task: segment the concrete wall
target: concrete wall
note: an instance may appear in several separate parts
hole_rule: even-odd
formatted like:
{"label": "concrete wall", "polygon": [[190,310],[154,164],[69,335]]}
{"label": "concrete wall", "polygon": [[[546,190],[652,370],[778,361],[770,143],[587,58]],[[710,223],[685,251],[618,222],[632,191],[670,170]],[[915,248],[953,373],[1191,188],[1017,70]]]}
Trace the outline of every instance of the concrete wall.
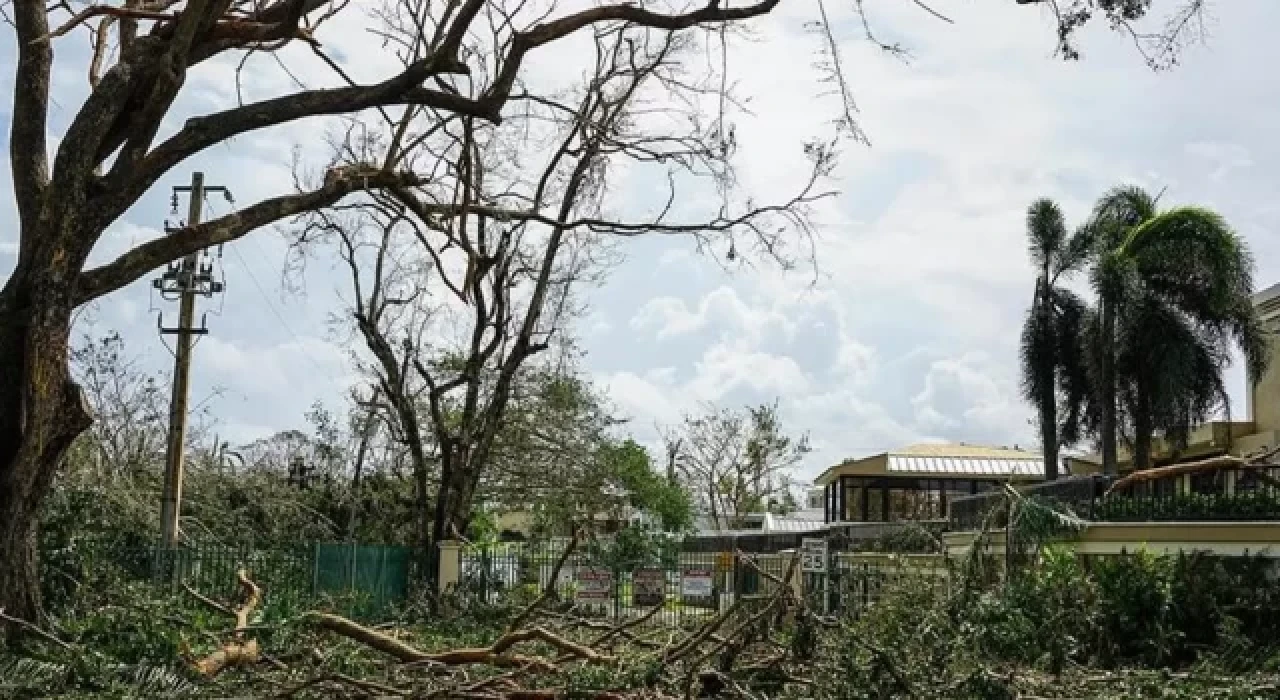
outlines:
{"label": "concrete wall", "polygon": [[[1272,359],[1270,367],[1253,387],[1249,395],[1248,407],[1250,420],[1255,423],[1255,430],[1260,433],[1280,430],[1280,336],[1269,335]],[[1280,284],[1258,294],[1255,298],[1255,306],[1266,328],[1273,333],[1280,333]]]}

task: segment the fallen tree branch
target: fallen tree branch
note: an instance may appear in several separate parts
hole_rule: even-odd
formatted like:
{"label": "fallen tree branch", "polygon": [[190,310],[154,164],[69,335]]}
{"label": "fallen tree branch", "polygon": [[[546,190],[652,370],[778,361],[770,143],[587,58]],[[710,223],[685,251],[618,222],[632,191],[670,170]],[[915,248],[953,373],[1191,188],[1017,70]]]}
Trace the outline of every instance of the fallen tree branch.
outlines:
{"label": "fallen tree branch", "polygon": [[340,683],[367,692],[373,692],[403,697],[408,696],[410,692],[398,688],[375,682],[356,678],[340,673],[330,673],[311,678],[288,689],[276,695],[276,698],[290,698],[308,688],[327,683]]}
{"label": "fallen tree branch", "polygon": [[306,616],[313,625],[348,638],[407,663],[434,663],[451,666],[484,664],[499,667],[513,667],[545,672],[554,670],[554,663],[540,657],[511,653],[511,648],[528,641],[540,641],[572,656],[593,663],[613,662],[614,658],[554,634],[543,628],[536,627],[505,634],[488,647],[455,649],[434,653],[424,652],[398,640],[337,615],[312,611]]}
{"label": "fallen tree branch", "polygon": [[262,595],[261,590],[248,576],[244,569],[239,569],[236,576],[244,595],[244,602],[234,609],[229,609],[203,596],[188,588],[188,592],[215,608],[228,612],[235,618],[235,626],[232,631],[232,639],[224,643],[220,648],[201,659],[195,659],[184,647],[183,654],[189,664],[197,673],[206,678],[211,678],[230,667],[255,664],[263,659],[256,639],[245,639],[250,617],[261,601]]}
{"label": "fallen tree branch", "polygon": [[666,601],[664,600],[653,606],[641,616],[627,621],[614,627],[591,642],[589,646],[593,647],[597,647],[617,636],[626,635],[631,628],[641,625],[650,619],[665,607]]}
{"label": "fallen tree branch", "polygon": [[1264,470],[1280,466],[1269,461],[1270,452],[1259,457],[1249,459],[1228,455],[1224,455],[1186,463],[1177,464],[1138,471],[1117,480],[1109,487],[1104,496],[1109,496],[1121,489],[1136,484],[1170,477],[1216,471],[1233,468]]}
{"label": "fallen tree branch", "polygon": [[6,614],[3,608],[0,608],[0,621],[7,622],[27,631],[44,640],[67,651],[75,651],[73,646],[29,621]]}
{"label": "fallen tree branch", "polygon": [[192,588],[188,583],[184,582],[181,585],[185,592],[212,609],[230,616],[234,616],[233,611],[228,607],[218,602],[211,599]]}
{"label": "fallen tree branch", "polygon": [[539,597],[535,600],[513,619],[506,628],[507,633],[512,632],[522,626],[527,619],[547,600],[555,595],[556,587],[562,568],[578,545],[582,534],[582,528],[575,528],[572,538],[557,560],[551,573],[550,579]]}

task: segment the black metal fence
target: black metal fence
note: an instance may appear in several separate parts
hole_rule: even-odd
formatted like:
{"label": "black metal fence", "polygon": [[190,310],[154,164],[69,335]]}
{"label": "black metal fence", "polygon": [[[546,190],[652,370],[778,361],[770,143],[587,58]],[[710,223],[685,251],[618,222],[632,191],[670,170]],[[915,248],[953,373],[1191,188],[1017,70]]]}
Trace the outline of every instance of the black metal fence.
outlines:
{"label": "black metal fence", "polygon": [[[575,616],[623,620],[638,619],[636,626],[680,627],[700,623],[735,604],[749,604],[770,599],[784,583],[796,552],[768,553],[664,550],[660,555],[634,559],[611,558],[588,547],[576,549],[565,558],[558,577],[551,579],[564,554],[565,541],[545,543],[523,542],[466,547],[459,553],[460,577],[456,593],[469,600],[521,606],[551,588],[557,601],[547,606],[550,615],[572,611]],[[841,551],[837,537],[829,537],[825,570],[805,572],[798,560],[790,582],[814,610],[831,617],[859,615],[878,600],[884,591],[901,586],[945,586],[948,579],[943,556],[935,554],[878,554]]]}
{"label": "black metal fence", "polygon": [[[1023,496],[1065,506],[1083,519],[1100,522],[1135,521],[1193,521],[1280,520],[1280,466],[1241,466],[1196,473],[1174,473],[1129,483],[1107,493],[1116,478],[1101,476],[1074,477],[1019,489]],[[1005,495],[997,491],[955,499],[950,503],[949,528],[954,531],[977,530],[992,510],[1004,506]],[[990,525],[998,527],[1003,525],[1002,515],[997,512]]]}
{"label": "black metal fence", "polygon": [[1280,467],[1263,467],[1241,466],[1199,473],[1175,474],[1126,484],[1096,503],[1093,512],[1094,519],[1101,521],[1155,521],[1188,520],[1213,521],[1270,520],[1280,519]]}
{"label": "black metal fence", "polygon": [[[1112,479],[1104,476],[1079,476],[1017,488],[1023,497],[1037,499],[1044,502],[1065,506],[1078,516],[1087,519],[1095,519],[1098,504]],[[1006,496],[1002,489],[974,495],[955,498],[949,504],[948,520],[949,528],[954,531],[978,530],[994,509],[1002,508],[1006,500]],[[1004,525],[998,512],[990,525],[998,527]]]}
{"label": "black metal fence", "polygon": [[826,573],[806,575],[806,589],[810,606],[828,616],[857,618],[889,592],[905,589],[945,591],[949,583],[949,574],[942,557],[933,555],[884,558],[836,555],[832,557]]}
{"label": "black metal fence", "polygon": [[681,626],[701,622],[718,613],[740,597],[764,599],[773,593],[786,572],[784,556],[767,554],[736,554],[720,551],[680,551],[676,546],[642,556],[623,556],[586,547],[572,551],[564,560],[557,577],[552,580],[567,543],[554,541],[549,543],[525,542],[466,547],[461,553],[457,593],[471,600],[493,603],[530,600],[550,588],[560,604],[548,606],[552,611],[572,608],[576,615],[621,620],[643,618],[637,625]]}

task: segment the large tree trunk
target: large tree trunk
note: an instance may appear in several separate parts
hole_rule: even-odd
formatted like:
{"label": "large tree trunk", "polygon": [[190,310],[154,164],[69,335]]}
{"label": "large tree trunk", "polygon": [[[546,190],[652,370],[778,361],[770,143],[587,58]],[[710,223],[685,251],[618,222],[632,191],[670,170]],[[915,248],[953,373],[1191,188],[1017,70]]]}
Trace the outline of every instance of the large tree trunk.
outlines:
{"label": "large tree trunk", "polygon": [[427,564],[425,571],[428,585],[438,593],[438,556],[440,543],[453,538],[453,524],[449,516],[452,512],[457,474],[465,463],[456,443],[449,440],[442,440],[440,451],[440,477],[433,511],[429,509],[425,500],[421,500],[419,504],[421,515],[421,530],[424,547],[424,560]]}
{"label": "large tree trunk", "polygon": [[362,472],[376,422],[376,404],[378,395],[376,389],[369,403],[369,408],[362,426],[358,443],[351,486],[350,504],[348,510],[346,528],[346,539],[350,542],[355,542],[355,533],[358,514]]}
{"label": "large tree trunk", "polygon": [[[3,367],[0,383],[0,606],[11,614],[31,620],[40,618],[40,585],[36,543],[40,510],[64,455],[76,437],[90,425],[90,413],[78,385],[70,379],[68,355],[73,289],[68,283],[79,260],[60,251],[30,266],[20,264],[0,293],[0,363]],[[31,268],[39,271],[38,275],[26,274]]]}
{"label": "large tree trunk", "polygon": [[455,521],[464,476],[468,468],[466,449],[455,443],[442,450],[441,476],[429,532],[433,545],[453,538],[462,533],[462,525]]}
{"label": "large tree trunk", "polygon": [[1098,389],[1100,404],[1100,433],[1102,464],[1104,474],[1113,475],[1117,474],[1117,428],[1116,405],[1115,352],[1114,344],[1115,334],[1114,302],[1104,298],[1101,302],[1101,333],[1098,350],[1100,354],[1100,380]]}

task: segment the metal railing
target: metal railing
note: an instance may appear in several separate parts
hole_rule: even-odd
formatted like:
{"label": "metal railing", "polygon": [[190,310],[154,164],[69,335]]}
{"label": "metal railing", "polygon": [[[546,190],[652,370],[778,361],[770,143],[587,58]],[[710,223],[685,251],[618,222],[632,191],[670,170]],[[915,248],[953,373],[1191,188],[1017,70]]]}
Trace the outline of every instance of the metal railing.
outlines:
{"label": "metal railing", "polygon": [[[1066,507],[1081,518],[1099,522],[1136,522],[1280,520],[1280,466],[1218,468],[1210,472],[1173,474],[1127,483],[1108,494],[1108,488],[1116,479],[1102,476],[1075,477],[1019,489],[1023,496]],[[1000,490],[956,499],[950,503],[948,526],[953,531],[977,530],[994,510],[1003,507],[1006,498]],[[1002,516],[998,511],[988,524],[995,527],[1004,526]]]}
{"label": "metal railing", "polygon": [[1094,504],[1093,520],[1113,522],[1131,521],[1227,521],[1280,519],[1280,467],[1242,467],[1219,468],[1211,472],[1173,475],[1126,484]]}
{"label": "metal railing", "polygon": [[581,616],[621,620],[641,618],[636,624],[674,626],[702,622],[714,616],[734,594],[763,589],[768,584],[747,573],[748,564],[725,552],[687,552],[672,548],[638,557],[604,555],[585,546],[576,549],[563,559],[565,543],[528,542],[467,546],[461,552],[459,581],[455,593],[470,601],[493,603],[529,601],[549,588],[560,602],[571,606]]}
{"label": "metal railing", "polygon": [[235,599],[239,594],[236,572],[243,568],[250,578],[272,597],[303,598],[323,594],[360,598],[372,610],[404,599],[407,594],[409,572],[407,548],[344,543],[330,544],[318,543],[286,549],[260,549],[249,547],[108,547],[88,553],[85,563],[115,566],[128,577],[176,589],[185,585],[215,599]]}
{"label": "metal railing", "polygon": [[[1017,488],[1023,497],[1066,507],[1075,514],[1085,519],[1094,519],[1096,507],[1113,478],[1101,476],[1079,476]],[[1001,508],[1007,500],[1003,489],[956,498],[949,503],[948,516],[949,529],[953,531],[979,530],[993,509]],[[989,525],[998,526],[1004,525],[999,513]]]}

